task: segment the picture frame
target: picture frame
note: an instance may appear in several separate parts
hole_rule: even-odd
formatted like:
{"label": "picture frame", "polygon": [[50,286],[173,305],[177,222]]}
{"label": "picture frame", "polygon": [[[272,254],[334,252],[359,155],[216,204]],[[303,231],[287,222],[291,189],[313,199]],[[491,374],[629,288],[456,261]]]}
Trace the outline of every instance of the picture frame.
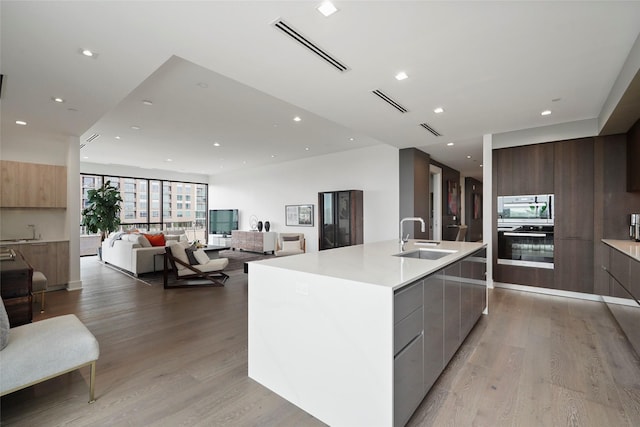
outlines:
{"label": "picture frame", "polygon": [[303,205],[285,205],[285,226],[301,226],[314,227],[314,204],[305,204]]}
{"label": "picture frame", "polygon": [[449,180],[447,182],[447,215],[452,216],[458,216],[458,199],[459,195],[458,182]]}

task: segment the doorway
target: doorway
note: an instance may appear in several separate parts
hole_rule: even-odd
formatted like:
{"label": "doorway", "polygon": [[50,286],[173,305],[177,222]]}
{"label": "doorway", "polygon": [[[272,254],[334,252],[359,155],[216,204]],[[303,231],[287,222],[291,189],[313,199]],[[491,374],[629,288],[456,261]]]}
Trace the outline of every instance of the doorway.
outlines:
{"label": "doorway", "polygon": [[434,240],[441,240],[442,238],[441,228],[442,220],[442,169],[434,165],[430,165],[430,175],[429,184],[430,190],[429,199],[430,203],[429,208],[430,213],[429,224],[429,239]]}

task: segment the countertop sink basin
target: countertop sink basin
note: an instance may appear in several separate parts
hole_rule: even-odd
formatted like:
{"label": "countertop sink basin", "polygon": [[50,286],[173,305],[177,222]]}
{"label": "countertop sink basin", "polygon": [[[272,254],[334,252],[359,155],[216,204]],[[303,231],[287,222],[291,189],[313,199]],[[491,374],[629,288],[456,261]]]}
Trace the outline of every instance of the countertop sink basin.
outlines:
{"label": "countertop sink basin", "polygon": [[430,249],[421,248],[413,250],[404,252],[393,255],[399,257],[432,260],[436,260],[456,252],[458,252],[454,250],[436,249]]}

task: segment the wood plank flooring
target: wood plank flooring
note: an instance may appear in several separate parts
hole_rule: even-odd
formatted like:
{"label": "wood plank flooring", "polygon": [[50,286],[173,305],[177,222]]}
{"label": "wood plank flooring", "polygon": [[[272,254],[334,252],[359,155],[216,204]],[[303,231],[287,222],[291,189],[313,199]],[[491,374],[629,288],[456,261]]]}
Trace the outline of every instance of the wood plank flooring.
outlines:
{"label": "wood plank flooring", "polygon": [[[321,422],[247,377],[247,279],[242,270],[232,271],[226,288],[165,289],[139,281],[98,263],[95,257],[81,258],[83,290],[75,292],[59,291],[47,293],[46,313],[33,312],[37,319],[74,312],[98,338],[102,352],[97,364],[96,403],[88,405],[88,369],[76,371],[1,398],[0,425],[13,426],[322,426]],[[496,288],[490,295],[490,315],[483,316],[407,425],[412,426],[640,426],[640,362],[604,304]]]}

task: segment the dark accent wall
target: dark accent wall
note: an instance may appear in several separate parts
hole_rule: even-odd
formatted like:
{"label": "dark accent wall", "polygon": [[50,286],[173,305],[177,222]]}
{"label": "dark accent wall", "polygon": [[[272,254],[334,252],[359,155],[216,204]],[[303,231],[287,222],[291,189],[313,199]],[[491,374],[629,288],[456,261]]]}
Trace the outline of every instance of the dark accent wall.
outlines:
{"label": "dark accent wall", "polygon": [[640,167],[639,163],[640,159],[640,120],[638,120],[627,133],[627,190],[636,192],[640,191]]}
{"label": "dark accent wall", "polygon": [[399,149],[399,161],[400,165],[399,170],[399,208],[400,218],[411,217],[422,217],[425,221],[426,225],[424,234],[421,231],[420,224],[416,222],[405,223],[404,228],[404,234],[409,233],[411,238],[427,239],[429,227],[429,180],[430,176],[429,171],[430,158],[429,154],[415,148]]}
{"label": "dark accent wall", "polygon": [[[629,239],[629,232],[630,214],[640,212],[640,192],[627,192],[627,183],[628,173],[634,174],[640,174],[640,166],[631,164],[632,171],[628,172],[628,142],[630,138],[637,137],[638,129],[638,122],[629,133],[595,138],[594,153],[594,180],[595,184],[594,195],[594,293],[602,295],[609,295],[609,278],[602,270],[603,261],[608,252],[601,239],[616,239],[625,240]],[[631,136],[631,132],[635,132],[635,136]]]}
{"label": "dark accent wall", "polygon": [[461,221],[460,216],[460,206],[461,202],[460,195],[460,189],[458,189],[458,198],[457,202],[458,208],[458,216],[448,215],[447,208],[447,194],[448,190],[447,186],[449,181],[457,183],[460,185],[460,172],[434,160],[431,160],[431,164],[440,167],[442,170],[442,240],[455,240],[458,230],[455,226],[460,225]]}
{"label": "dark accent wall", "polygon": [[482,182],[470,177],[465,177],[465,223],[468,227],[465,241],[481,241],[483,238],[482,210],[483,200],[483,187]]}

